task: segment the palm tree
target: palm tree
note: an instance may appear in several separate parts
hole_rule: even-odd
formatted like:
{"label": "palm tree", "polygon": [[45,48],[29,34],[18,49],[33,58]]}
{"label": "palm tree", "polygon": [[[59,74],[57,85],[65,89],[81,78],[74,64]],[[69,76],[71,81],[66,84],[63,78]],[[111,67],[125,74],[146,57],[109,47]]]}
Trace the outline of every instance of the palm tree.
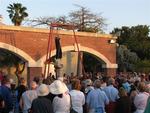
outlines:
{"label": "palm tree", "polygon": [[14,3],[12,4],[8,4],[10,5],[6,8],[8,8],[7,12],[9,13],[9,16],[12,22],[15,26],[20,26],[25,17],[29,16],[28,15],[28,13],[24,12],[28,9],[25,7],[21,5],[23,4],[19,3]]}

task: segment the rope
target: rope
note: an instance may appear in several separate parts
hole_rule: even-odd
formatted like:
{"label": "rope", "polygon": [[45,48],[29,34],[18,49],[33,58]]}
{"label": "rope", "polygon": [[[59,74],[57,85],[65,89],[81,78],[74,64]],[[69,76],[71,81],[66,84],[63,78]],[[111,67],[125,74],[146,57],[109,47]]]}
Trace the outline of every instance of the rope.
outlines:
{"label": "rope", "polygon": [[[74,26],[67,24],[52,23],[50,26],[50,28],[48,42],[47,50],[46,59],[44,71],[44,77],[45,79],[47,74],[48,76],[50,68],[51,56],[52,46],[53,32],[53,28],[55,27],[59,28],[57,27],[68,29],[66,28],[71,29],[73,30],[73,34],[74,36],[75,42],[77,45],[77,50],[79,57],[78,57],[80,60],[80,62],[79,62],[82,66],[82,71],[83,75],[85,72],[83,62],[83,60],[81,56],[78,43],[74,28]],[[58,28],[56,34],[57,36],[58,33]],[[48,71],[47,68],[47,63],[48,65]]]}
{"label": "rope", "polygon": [[75,42],[77,45],[77,51],[79,56],[80,62],[79,62],[82,66],[82,72],[84,75],[85,72],[83,62],[83,58],[82,60],[81,53],[80,52],[78,43],[77,38],[75,34],[75,31],[73,27],[73,32],[75,40]]}
{"label": "rope", "polygon": [[[44,78],[46,78],[46,75],[50,74],[49,73],[50,68],[49,70],[50,67],[50,63],[51,61],[50,62],[51,58],[52,42],[52,37],[53,31],[51,25],[50,27],[49,34],[48,43],[47,50],[46,59],[44,71]],[[47,63],[48,65],[48,70],[46,73],[47,67]]]}
{"label": "rope", "polygon": [[48,69],[47,74],[48,76],[50,68],[51,56],[52,46],[53,34],[53,28],[51,26],[50,31],[50,47],[49,52],[49,56],[48,60],[49,58]]}

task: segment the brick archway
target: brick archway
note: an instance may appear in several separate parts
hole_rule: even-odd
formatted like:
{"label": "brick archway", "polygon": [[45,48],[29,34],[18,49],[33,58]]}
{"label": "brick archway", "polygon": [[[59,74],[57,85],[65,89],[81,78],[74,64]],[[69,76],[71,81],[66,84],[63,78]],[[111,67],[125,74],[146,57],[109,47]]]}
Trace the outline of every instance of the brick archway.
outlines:
{"label": "brick archway", "polygon": [[20,49],[13,46],[12,45],[0,42],[0,48],[7,50],[15,54],[15,55],[28,62],[28,66],[30,67],[32,65],[36,63],[31,57],[32,56],[30,56],[26,53]]}
{"label": "brick archway", "polygon": [[[26,60],[28,62],[29,72],[29,76],[33,76],[41,74],[44,60],[45,60],[44,55],[46,54],[48,38],[49,36],[49,30],[47,29],[38,29],[27,27],[16,26],[12,26],[0,25],[0,48],[6,49],[12,52]],[[80,51],[84,51],[92,54],[103,60],[103,61],[107,64],[102,67],[107,68],[109,74],[110,74],[115,77],[115,72],[117,67],[116,60],[116,44],[109,44],[110,40],[115,40],[112,35],[106,34],[91,33],[81,32],[76,32],[76,36],[78,40],[79,48],[80,46]],[[69,31],[59,30],[61,31],[58,31],[61,38],[61,44],[63,51],[68,51],[70,50],[77,51],[77,49],[74,38],[73,33]],[[53,42],[52,49],[52,53],[54,56],[55,52],[55,44],[54,46],[55,41],[53,39],[52,44]],[[54,33],[55,37],[56,35],[56,30]]]}
{"label": "brick archway", "polygon": [[[95,50],[91,48],[86,47],[79,45],[79,50],[85,52],[91,53],[91,54],[96,56],[102,60],[106,63],[106,67],[105,65],[104,68],[117,68],[117,64],[114,64],[109,61],[104,55]],[[68,46],[62,47],[62,52],[72,51],[76,51],[76,44],[73,45],[75,46]],[[41,63],[41,65],[44,64],[46,56],[45,54],[44,56],[36,62],[39,64]],[[52,56],[54,56],[56,52],[56,50],[53,50],[51,53]]]}

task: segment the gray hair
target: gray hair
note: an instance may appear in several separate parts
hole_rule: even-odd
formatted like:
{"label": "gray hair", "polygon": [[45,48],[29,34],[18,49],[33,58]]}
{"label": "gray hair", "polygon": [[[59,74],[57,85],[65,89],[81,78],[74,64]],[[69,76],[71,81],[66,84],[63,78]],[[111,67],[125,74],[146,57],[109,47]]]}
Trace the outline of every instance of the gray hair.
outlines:
{"label": "gray hair", "polygon": [[94,81],[94,87],[96,88],[100,88],[101,86],[101,81],[98,79]]}
{"label": "gray hair", "polygon": [[109,78],[108,81],[108,85],[113,85],[115,83],[115,79],[113,78]]}

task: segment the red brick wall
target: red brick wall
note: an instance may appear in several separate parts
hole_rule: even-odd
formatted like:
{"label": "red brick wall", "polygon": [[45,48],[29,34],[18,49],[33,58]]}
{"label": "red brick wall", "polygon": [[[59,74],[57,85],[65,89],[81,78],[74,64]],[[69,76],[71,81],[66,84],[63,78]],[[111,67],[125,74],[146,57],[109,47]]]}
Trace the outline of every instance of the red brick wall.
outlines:
{"label": "red brick wall", "polygon": [[[40,29],[36,29],[25,27],[4,26],[3,26],[0,26],[0,42],[1,42],[15,46],[15,47],[20,49],[26,53],[30,56],[36,61],[43,57],[45,54],[46,56],[47,46],[48,44],[49,30]],[[76,35],[78,42],[81,46],[87,47],[95,50],[104,55],[112,64],[116,64],[116,45],[114,44],[110,44],[108,43],[109,41],[112,37],[111,35],[103,35],[91,33],[85,33],[78,32]],[[61,43],[61,46],[73,46],[75,43],[75,39],[73,35],[73,32],[59,31],[58,31]],[[30,67],[29,70],[28,74],[30,75],[30,81],[33,77],[33,76],[41,74],[42,70],[42,68],[34,67],[35,68]],[[108,75],[115,75],[115,69],[108,69],[107,72]],[[54,38],[52,40],[52,50],[56,49],[55,48],[55,45]],[[55,35],[57,34],[52,34]]]}
{"label": "red brick wall", "polygon": [[115,77],[116,75],[116,69],[114,68],[110,68],[106,69],[106,75],[108,76]]}
{"label": "red brick wall", "polygon": [[[6,30],[0,29],[0,42],[10,44],[22,50],[28,54],[36,61],[46,54],[49,32],[36,32],[33,30],[34,31],[20,30]],[[103,36],[104,35],[96,37],[94,36],[90,36],[90,33],[86,33],[86,35],[77,35],[77,39],[79,44],[82,46],[88,47],[93,49],[99,52],[105,56],[111,63],[116,63],[116,46],[113,44],[109,44],[108,41],[110,40],[109,36]],[[66,35],[62,33],[62,34],[58,36],[61,38],[61,45],[64,46],[69,46],[74,44],[75,42],[74,36],[70,33]],[[53,38],[52,49],[55,49],[55,45],[54,40]]]}
{"label": "red brick wall", "polygon": [[42,67],[28,67],[28,78],[26,79],[30,80],[30,81],[27,82],[30,83],[31,80],[33,80],[34,77],[38,76],[38,77],[43,75],[41,75],[42,71]]}

